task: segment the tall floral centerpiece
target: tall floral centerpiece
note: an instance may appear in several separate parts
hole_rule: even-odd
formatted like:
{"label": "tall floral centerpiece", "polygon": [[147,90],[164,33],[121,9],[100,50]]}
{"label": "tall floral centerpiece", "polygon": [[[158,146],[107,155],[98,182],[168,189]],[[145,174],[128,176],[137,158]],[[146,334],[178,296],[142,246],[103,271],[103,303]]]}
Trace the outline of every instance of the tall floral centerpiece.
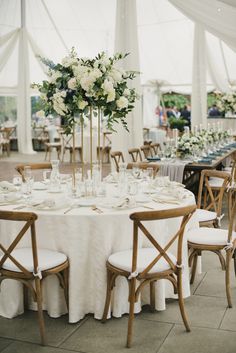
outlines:
{"label": "tall floral centerpiece", "polygon": [[219,95],[218,93],[217,106],[220,112],[225,112],[225,116],[233,116],[236,112],[236,91],[231,91],[233,92],[223,94],[222,96],[221,94]]}
{"label": "tall floral centerpiece", "polygon": [[128,113],[134,108],[134,104],[137,97],[135,89],[129,89],[128,83],[135,78],[137,73],[133,71],[124,71],[118,64],[119,61],[124,59],[128,54],[116,54],[109,58],[106,53],[102,52],[92,59],[84,58],[79,58],[73,47],[70,54],[62,59],[61,63],[56,64],[49,60],[41,58],[43,62],[48,68],[48,80],[44,80],[41,84],[35,84],[41,94],[41,98],[44,106],[45,115],[52,114],[56,114],[64,118],[65,124],[65,132],[68,134],[73,133],[73,151],[75,146],[75,130],[76,118],[79,118],[81,126],[82,143],[83,145],[83,132],[84,116],[88,117],[90,121],[90,162],[92,171],[92,116],[98,116],[98,146],[100,152],[100,126],[102,114],[106,118],[107,128],[113,130],[113,123],[121,123],[127,130],[127,123],[126,118]]}

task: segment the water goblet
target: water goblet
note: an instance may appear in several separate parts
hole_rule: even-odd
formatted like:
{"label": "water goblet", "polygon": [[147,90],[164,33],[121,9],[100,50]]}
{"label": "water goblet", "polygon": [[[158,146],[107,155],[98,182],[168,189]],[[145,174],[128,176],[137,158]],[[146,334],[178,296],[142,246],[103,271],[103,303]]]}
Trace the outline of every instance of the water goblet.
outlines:
{"label": "water goblet", "polygon": [[13,178],[12,182],[18,192],[21,188],[22,184],[22,176],[18,175],[14,175]]}

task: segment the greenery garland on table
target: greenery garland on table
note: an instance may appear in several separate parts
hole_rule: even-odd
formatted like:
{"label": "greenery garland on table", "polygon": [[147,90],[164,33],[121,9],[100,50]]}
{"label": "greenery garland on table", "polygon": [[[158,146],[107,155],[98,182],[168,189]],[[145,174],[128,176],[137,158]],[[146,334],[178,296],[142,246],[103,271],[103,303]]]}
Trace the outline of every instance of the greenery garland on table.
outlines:
{"label": "greenery garland on table", "polygon": [[134,107],[135,101],[138,96],[134,88],[130,89],[127,84],[136,77],[137,72],[133,71],[124,71],[118,64],[119,61],[124,59],[128,54],[124,54],[118,53],[111,57],[109,57],[103,52],[97,55],[94,59],[82,58],[78,58],[76,51],[72,48],[70,54],[62,59],[61,63],[56,64],[47,59],[41,58],[42,62],[48,67],[48,73],[49,79],[42,82],[42,84],[35,84],[32,86],[38,88],[43,102],[45,115],[47,115],[55,113],[62,117],[66,120],[66,133],[71,133],[75,122],[75,117],[85,115],[89,117],[89,110],[91,106],[94,111],[99,108],[103,110],[103,113],[107,120],[107,128],[113,131],[113,124],[121,122],[128,131],[127,125],[126,116]]}

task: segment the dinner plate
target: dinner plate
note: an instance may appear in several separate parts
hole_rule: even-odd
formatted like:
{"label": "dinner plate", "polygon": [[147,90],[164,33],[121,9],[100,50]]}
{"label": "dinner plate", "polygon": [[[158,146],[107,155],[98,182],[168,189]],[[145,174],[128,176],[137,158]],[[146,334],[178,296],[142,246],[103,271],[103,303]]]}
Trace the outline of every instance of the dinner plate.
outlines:
{"label": "dinner plate", "polygon": [[93,198],[89,199],[82,199],[77,201],[76,204],[77,205],[83,207],[91,207],[95,205],[97,200]]}
{"label": "dinner plate", "polygon": [[41,182],[35,182],[33,185],[33,190],[46,190],[47,189],[47,185]]}

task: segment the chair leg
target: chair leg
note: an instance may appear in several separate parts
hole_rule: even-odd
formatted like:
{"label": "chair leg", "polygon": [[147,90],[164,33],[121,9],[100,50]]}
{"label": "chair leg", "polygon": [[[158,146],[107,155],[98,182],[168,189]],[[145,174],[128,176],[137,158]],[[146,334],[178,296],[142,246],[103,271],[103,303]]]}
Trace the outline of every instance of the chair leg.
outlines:
{"label": "chair leg", "polygon": [[235,277],[236,275],[236,253],[235,249],[232,256],[233,258],[234,263],[234,267]]}
{"label": "chair leg", "polygon": [[23,289],[24,303],[24,309],[27,309],[28,307],[28,288],[24,283],[23,285]]}
{"label": "chair leg", "polygon": [[129,313],[128,327],[127,336],[127,348],[130,348],[131,346],[132,336],[133,328],[134,312],[135,296],[136,278],[132,278],[131,281],[130,285],[129,300],[130,304]]}
{"label": "chair leg", "polygon": [[156,311],[155,310],[155,281],[151,281],[153,282],[150,282],[150,307],[152,312]]}
{"label": "chair leg", "polygon": [[116,276],[114,275],[116,274],[112,273],[108,268],[107,270],[107,287],[106,298],[105,303],[104,310],[101,322],[104,323],[107,319],[108,312],[111,300],[111,294],[113,286],[114,281]]}
{"label": "chair leg", "polygon": [[66,268],[63,272],[64,288],[64,293],[67,306],[68,311],[69,313],[69,284],[68,286],[69,278],[69,268]]}
{"label": "chair leg", "polygon": [[189,325],[188,322],[185,310],[183,297],[182,288],[182,269],[180,268],[177,273],[177,282],[178,294],[178,298],[179,306],[182,318],[187,332],[190,332],[191,330]]}
{"label": "chair leg", "polygon": [[45,333],[45,329],[43,313],[42,304],[42,295],[41,286],[41,282],[39,278],[36,278],[35,281],[36,296],[37,300],[38,312],[38,316],[39,326],[41,338],[41,344],[44,345],[46,344]]}
{"label": "chair leg", "polygon": [[193,284],[195,278],[197,266],[198,257],[198,253],[196,252],[193,259],[193,262],[191,274],[190,284]]}
{"label": "chair leg", "polygon": [[226,292],[228,304],[229,308],[232,308],[231,288],[230,287],[230,267],[232,256],[232,254],[231,249],[226,252],[226,267],[225,276]]}

